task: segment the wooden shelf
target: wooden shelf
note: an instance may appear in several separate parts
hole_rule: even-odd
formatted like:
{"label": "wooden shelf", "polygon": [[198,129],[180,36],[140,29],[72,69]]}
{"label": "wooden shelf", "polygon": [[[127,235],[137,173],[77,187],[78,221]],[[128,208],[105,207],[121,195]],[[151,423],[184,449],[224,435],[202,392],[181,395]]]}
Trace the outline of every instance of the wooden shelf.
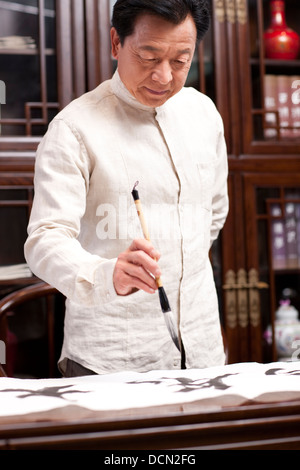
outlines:
{"label": "wooden shelf", "polygon": [[12,279],[3,280],[5,279],[0,280],[0,286],[10,286],[29,285],[34,284],[42,281],[36,277],[34,275],[30,277],[24,277]]}
{"label": "wooden shelf", "polygon": [[299,260],[284,260],[282,261],[274,261],[273,264],[273,270],[274,270],[276,274],[282,274],[298,272],[300,273],[300,264]]}
{"label": "wooden shelf", "polygon": [[[35,55],[33,56],[39,55],[39,50],[38,48],[34,49],[11,48],[9,49],[0,49],[0,55]],[[55,50],[53,49],[46,49],[45,52],[46,55],[50,56],[55,55]]]}
{"label": "wooden shelf", "polygon": [[[268,59],[264,59],[264,62],[265,66],[278,67],[282,68],[283,67],[292,68],[296,67],[300,68],[300,60],[288,60]],[[260,59],[258,58],[251,58],[250,60],[250,64],[255,66],[259,66],[260,64]]]}

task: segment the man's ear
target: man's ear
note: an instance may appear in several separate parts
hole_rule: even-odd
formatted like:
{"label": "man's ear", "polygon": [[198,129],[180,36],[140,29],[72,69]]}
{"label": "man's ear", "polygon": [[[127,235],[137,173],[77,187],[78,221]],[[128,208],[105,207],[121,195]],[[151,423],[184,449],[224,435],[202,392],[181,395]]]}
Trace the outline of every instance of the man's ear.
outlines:
{"label": "man's ear", "polygon": [[120,47],[121,47],[121,42],[118,34],[115,28],[113,26],[110,31],[112,52],[112,55],[114,59],[118,59]]}

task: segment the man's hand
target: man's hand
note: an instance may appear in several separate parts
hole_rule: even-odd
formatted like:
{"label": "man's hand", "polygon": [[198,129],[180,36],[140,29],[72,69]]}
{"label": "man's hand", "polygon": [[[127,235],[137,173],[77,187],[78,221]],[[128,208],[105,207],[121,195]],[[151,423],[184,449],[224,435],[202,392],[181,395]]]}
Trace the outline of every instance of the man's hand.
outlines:
{"label": "man's hand", "polygon": [[115,289],[118,295],[127,295],[137,290],[141,289],[149,293],[154,293],[157,288],[155,278],[160,276],[161,274],[157,261],[160,257],[160,253],[153,247],[152,243],[144,239],[135,239],[127,250],[121,253],[118,258],[115,267],[113,275],[113,280]]}

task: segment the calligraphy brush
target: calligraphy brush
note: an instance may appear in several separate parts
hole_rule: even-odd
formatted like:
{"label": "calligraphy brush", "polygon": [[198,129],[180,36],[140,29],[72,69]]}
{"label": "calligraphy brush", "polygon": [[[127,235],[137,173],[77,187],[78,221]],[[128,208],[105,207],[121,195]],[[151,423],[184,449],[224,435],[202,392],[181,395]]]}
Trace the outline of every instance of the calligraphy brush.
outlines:
{"label": "calligraphy brush", "polygon": [[[180,351],[179,341],[177,331],[174,320],[172,311],[160,277],[156,278],[156,283],[158,287],[159,298],[162,311],[164,315],[165,321],[169,332],[174,343],[179,351]],[[137,181],[134,186],[132,193],[141,225],[144,236],[146,240],[150,241],[150,237],[146,223],[143,213],[138,191],[137,192],[136,188],[139,182]]]}

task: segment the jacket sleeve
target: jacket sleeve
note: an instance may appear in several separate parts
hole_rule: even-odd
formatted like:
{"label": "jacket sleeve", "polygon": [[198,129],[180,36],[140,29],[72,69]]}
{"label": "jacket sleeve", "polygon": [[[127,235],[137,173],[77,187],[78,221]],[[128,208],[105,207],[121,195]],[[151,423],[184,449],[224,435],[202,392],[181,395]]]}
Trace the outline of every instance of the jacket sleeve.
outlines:
{"label": "jacket sleeve", "polygon": [[35,275],[56,288],[72,301],[92,306],[100,302],[107,302],[113,300],[117,294],[114,289],[112,277],[116,259],[109,260],[87,252],[81,245],[78,239],[80,228],[81,219],[85,211],[86,199],[89,183],[90,162],[84,145],[77,131],[60,119],[56,119],[50,124],[49,129],[39,146],[36,157],[34,183],[35,195],[28,227],[28,236],[24,248],[26,261]]}
{"label": "jacket sleeve", "polygon": [[212,206],[212,221],[210,238],[212,246],[213,241],[217,239],[220,231],[223,227],[229,210],[228,189],[227,183],[228,175],[228,165],[227,150],[224,136],[223,123],[220,115],[218,113],[217,125],[216,148],[217,159],[216,160],[214,183],[213,187]]}

